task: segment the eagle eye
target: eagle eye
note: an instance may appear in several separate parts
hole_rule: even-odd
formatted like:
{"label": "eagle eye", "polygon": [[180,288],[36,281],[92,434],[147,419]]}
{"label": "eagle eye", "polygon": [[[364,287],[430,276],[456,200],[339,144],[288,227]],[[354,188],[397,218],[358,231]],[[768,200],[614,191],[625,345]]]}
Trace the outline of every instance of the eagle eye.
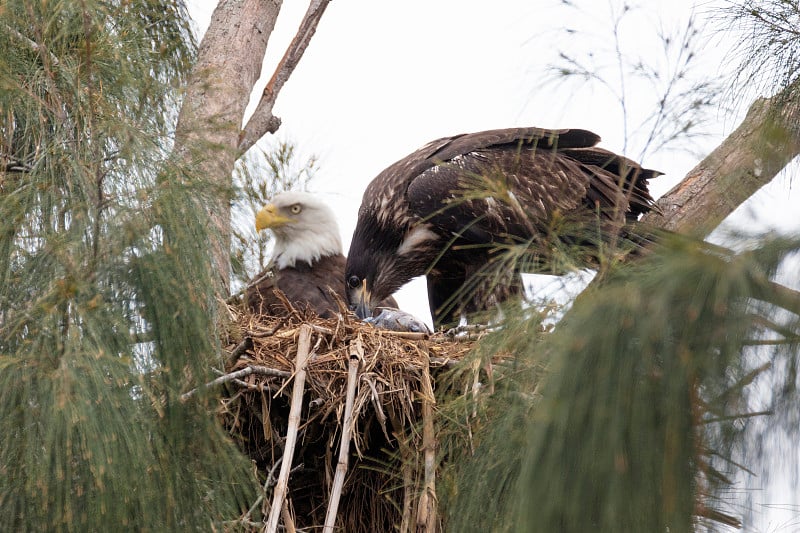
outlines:
{"label": "eagle eye", "polygon": [[291,213],[297,215],[295,214],[299,214],[302,210],[302,208],[300,204],[295,204],[290,207],[290,209]]}
{"label": "eagle eye", "polygon": [[358,276],[354,275],[353,275],[348,278],[347,283],[347,284],[350,289],[354,289],[358,287],[361,285],[361,281]]}

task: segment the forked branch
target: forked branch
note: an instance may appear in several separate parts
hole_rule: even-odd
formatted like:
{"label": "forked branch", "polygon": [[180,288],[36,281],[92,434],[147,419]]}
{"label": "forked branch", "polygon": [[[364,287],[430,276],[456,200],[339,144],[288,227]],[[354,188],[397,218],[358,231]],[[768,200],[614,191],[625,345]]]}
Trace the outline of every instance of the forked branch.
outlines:
{"label": "forked branch", "polygon": [[300,61],[314,34],[321,18],[330,0],[312,0],[296,34],[277,67],[272,77],[264,88],[261,98],[253,114],[239,135],[239,149],[242,154],[251,147],[263,136],[268,133],[274,133],[280,125],[281,120],[272,113],[278,94]]}

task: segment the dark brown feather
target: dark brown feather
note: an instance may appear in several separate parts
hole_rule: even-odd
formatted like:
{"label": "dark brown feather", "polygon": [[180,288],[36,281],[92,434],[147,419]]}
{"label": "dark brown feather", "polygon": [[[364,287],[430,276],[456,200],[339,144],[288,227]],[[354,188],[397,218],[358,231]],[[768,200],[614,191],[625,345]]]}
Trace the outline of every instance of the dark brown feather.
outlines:
{"label": "dark brown feather", "polygon": [[[245,301],[248,309],[257,314],[282,317],[287,316],[289,312],[282,301],[275,295],[275,289],[282,291],[286,298],[298,312],[304,315],[310,312],[322,318],[331,318],[340,311],[335,295],[343,302],[345,301],[344,278],[345,259],[342,254],[323,257],[312,266],[305,262],[298,262],[297,266],[280,269],[268,269],[261,272],[245,290]],[[397,307],[396,301],[390,297],[382,304],[386,307]]]}
{"label": "dark brown feather", "polygon": [[[370,184],[364,194],[346,268],[347,279],[364,279],[375,298],[383,298],[417,275],[427,274],[430,306],[435,323],[452,322],[458,310],[482,309],[520,292],[518,273],[513,271],[489,275],[492,290],[480,290],[489,267],[498,260],[497,249],[524,241],[539,246],[545,257],[553,238],[571,244],[580,243],[588,232],[600,229],[604,237],[616,236],[624,226],[654,206],[646,181],[660,174],[622,156],[595,146],[601,138],[587,130],[549,130],[537,128],[511,128],[456,136],[435,140],[385,169]],[[441,306],[455,297],[460,302],[446,311]]]}

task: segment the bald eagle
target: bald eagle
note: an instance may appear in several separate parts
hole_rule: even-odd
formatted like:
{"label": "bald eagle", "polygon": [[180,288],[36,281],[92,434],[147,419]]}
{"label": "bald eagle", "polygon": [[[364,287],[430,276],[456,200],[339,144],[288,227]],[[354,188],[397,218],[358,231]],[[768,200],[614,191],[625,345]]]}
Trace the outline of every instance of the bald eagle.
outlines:
{"label": "bald eagle", "polygon": [[[245,298],[248,308],[256,313],[274,316],[286,316],[287,310],[273,290],[278,288],[298,311],[304,312],[310,310],[320,317],[329,318],[339,311],[339,307],[331,291],[340,296],[343,302],[345,297],[343,280],[345,263],[337,221],[333,211],[314,195],[306,192],[289,191],[280,193],[273,197],[272,202],[256,214],[256,231],[271,229],[275,237],[275,241],[271,263],[246,289]],[[380,304],[396,308],[395,300],[391,298]]]}
{"label": "bald eagle", "polygon": [[370,316],[376,304],[416,276],[426,275],[430,309],[436,326],[456,324],[461,314],[483,310],[520,292],[519,267],[489,269],[500,262],[501,250],[522,246],[528,251],[528,269],[558,272],[555,250],[573,246],[597,255],[598,233],[604,239],[625,235],[624,228],[654,205],[646,182],[661,172],[645,169],[632,160],[595,146],[601,138],[590,131],[573,129],[551,130],[530,127],[493,130],[437,139],[383,170],[369,185],[364,193],[345,271],[347,301],[360,317]]}

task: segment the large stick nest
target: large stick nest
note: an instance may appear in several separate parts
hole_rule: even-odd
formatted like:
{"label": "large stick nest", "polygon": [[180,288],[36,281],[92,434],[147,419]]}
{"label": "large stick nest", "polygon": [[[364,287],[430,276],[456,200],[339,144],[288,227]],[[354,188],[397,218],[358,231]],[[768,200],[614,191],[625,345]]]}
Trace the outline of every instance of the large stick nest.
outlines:
{"label": "large stick nest", "polygon": [[230,355],[224,379],[228,390],[221,401],[220,415],[230,434],[257,466],[265,487],[264,498],[245,515],[244,522],[259,530],[266,521],[286,443],[293,386],[297,374],[298,336],[304,324],[312,328],[310,354],[305,367],[305,385],[296,448],[291,459],[291,471],[281,523],[287,528],[315,530],[322,527],[330,501],[343,430],[349,362],[354,356],[359,359],[353,411],[349,462],[337,512],[336,530],[352,532],[438,530],[440,521],[435,509],[433,410],[435,406],[434,381],[439,373],[464,357],[474,346],[474,339],[455,339],[443,333],[430,335],[381,331],[346,314],[333,319],[304,316],[293,310],[286,318],[256,316],[238,307],[230,307],[233,321],[227,348]]}

